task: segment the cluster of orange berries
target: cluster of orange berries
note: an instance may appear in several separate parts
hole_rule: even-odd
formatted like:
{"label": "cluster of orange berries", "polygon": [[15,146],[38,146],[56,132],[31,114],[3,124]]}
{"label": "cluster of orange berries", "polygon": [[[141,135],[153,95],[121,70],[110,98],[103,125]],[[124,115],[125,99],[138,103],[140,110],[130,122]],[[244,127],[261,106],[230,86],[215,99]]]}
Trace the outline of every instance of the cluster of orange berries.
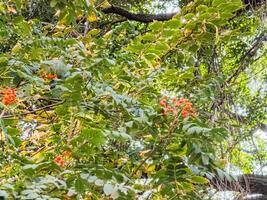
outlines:
{"label": "cluster of orange berries", "polygon": [[8,88],[6,89],[5,89],[2,91],[0,93],[4,94],[3,95],[2,103],[5,105],[9,105],[13,104],[16,100],[16,90],[13,88]]}
{"label": "cluster of orange berries", "polygon": [[62,156],[60,155],[59,155],[54,158],[54,162],[61,167],[64,167],[65,163],[65,162]]}
{"label": "cluster of orange berries", "polygon": [[52,74],[50,73],[46,75],[45,78],[53,80],[52,79],[58,78],[57,77],[57,75],[56,74]]}
{"label": "cluster of orange berries", "polygon": [[62,153],[54,158],[54,162],[58,165],[62,167],[64,167],[65,163],[65,159],[66,160],[70,158],[72,153],[69,151],[63,151]]}
{"label": "cluster of orange berries", "polygon": [[163,97],[160,101],[160,106],[164,108],[163,109],[162,114],[165,115],[171,114],[176,115],[180,113],[183,118],[185,118],[189,116],[193,116],[192,117],[196,116],[196,113],[195,108],[194,108],[192,103],[186,98],[180,98],[178,101],[176,97],[174,97],[170,100],[169,101],[167,97]]}

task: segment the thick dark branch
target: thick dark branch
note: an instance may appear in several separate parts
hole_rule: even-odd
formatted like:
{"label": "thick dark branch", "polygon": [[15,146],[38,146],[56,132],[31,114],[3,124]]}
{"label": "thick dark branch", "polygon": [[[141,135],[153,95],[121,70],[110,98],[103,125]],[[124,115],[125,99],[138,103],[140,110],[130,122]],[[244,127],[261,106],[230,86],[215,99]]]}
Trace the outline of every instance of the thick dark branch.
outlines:
{"label": "thick dark branch", "polygon": [[120,7],[112,5],[111,7],[102,10],[105,14],[109,14],[114,13],[112,14],[117,14],[126,18],[129,20],[132,20],[146,23],[153,22],[153,20],[161,21],[165,21],[170,19],[175,15],[178,13],[157,14],[145,14],[141,13],[137,14],[132,13]]}
{"label": "thick dark branch", "polygon": [[218,178],[217,180],[216,178],[210,181],[212,186],[213,186],[217,189],[223,191],[233,191],[240,192],[246,194],[258,194],[267,195],[267,176],[250,174],[244,174],[246,175],[242,175],[238,176],[236,181],[221,180]]}
{"label": "thick dark branch", "polygon": [[[161,21],[166,21],[171,19],[174,15],[178,14],[178,12],[162,14],[149,14],[139,13],[135,14],[128,11],[123,8],[113,5],[111,5],[111,6],[102,10],[105,14],[116,14],[126,18],[129,20],[132,20],[141,22],[146,23],[153,22],[154,20]],[[255,8],[257,6],[262,4],[266,2],[266,0],[243,0],[244,4],[246,5],[245,8],[247,10]]]}

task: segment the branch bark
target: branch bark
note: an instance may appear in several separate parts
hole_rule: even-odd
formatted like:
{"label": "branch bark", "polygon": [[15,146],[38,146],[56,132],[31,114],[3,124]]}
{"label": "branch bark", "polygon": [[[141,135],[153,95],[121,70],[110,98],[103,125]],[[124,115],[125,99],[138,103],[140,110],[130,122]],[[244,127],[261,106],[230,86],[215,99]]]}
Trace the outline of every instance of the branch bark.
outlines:
{"label": "branch bark", "polygon": [[[155,14],[133,13],[123,8],[113,5],[111,5],[111,6],[102,10],[103,13],[108,14],[116,14],[126,18],[129,20],[131,20],[145,23],[149,23],[155,21],[153,20],[161,21],[165,21],[169,20],[174,16],[180,12],[169,13],[163,14]],[[243,2],[245,5],[245,10],[249,10],[254,8],[259,5],[261,5],[267,2],[266,0],[243,0]]]}
{"label": "branch bark", "polygon": [[248,194],[256,194],[267,195],[267,176],[262,175],[248,174],[244,174],[239,176],[238,176],[236,180],[231,181],[224,179],[224,180],[217,178],[210,180],[211,185],[217,189],[223,191],[234,191],[243,193]]}
{"label": "branch bark", "polygon": [[153,22],[154,20],[161,21],[165,21],[171,19],[175,14],[176,16],[177,12],[176,13],[158,14],[151,14],[137,13],[139,14],[132,13],[122,8],[117,6],[112,5],[108,8],[106,8],[101,11],[105,13],[106,14],[116,14],[124,17],[128,19],[128,20],[132,20],[141,22],[146,23]]}

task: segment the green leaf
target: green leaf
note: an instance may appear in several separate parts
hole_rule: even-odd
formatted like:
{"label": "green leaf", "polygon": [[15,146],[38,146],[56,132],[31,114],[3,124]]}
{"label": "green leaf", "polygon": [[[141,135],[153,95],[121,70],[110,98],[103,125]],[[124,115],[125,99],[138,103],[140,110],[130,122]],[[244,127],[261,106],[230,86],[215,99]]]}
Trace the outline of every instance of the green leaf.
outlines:
{"label": "green leaf", "polygon": [[223,0],[213,0],[212,2],[212,6],[216,7],[220,5],[221,4],[225,3],[227,1]]}
{"label": "green leaf", "polygon": [[162,29],[163,27],[163,22],[157,21],[154,22],[149,25],[149,28],[154,31],[158,31]]}
{"label": "green leaf", "polygon": [[105,138],[101,130],[92,128],[88,129],[90,128],[86,128],[82,130],[80,135],[79,138],[80,141],[87,141],[94,146],[97,146],[98,147],[105,143]]}
{"label": "green leaf", "polygon": [[14,20],[14,26],[16,31],[20,36],[25,37],[30,37],[31,35],[31,29],[27,22],[25,21],[23,17],[19,16],[20,17],[16,17]]}
{"label": "green leaf", "polygon": [[155,40],[155,34],[151,33],[148,33],[146,34],[139,39],[146,41],[151,41]]}
{"label": "green leaf", "polygon": [[0,63],[2,66],[7,65],[8,61],[8,58],[4,56],[1,56],[0,54]]}
{"label": "green leaf", "polygon": [[219,11],[223,13],[225,12],[229,13],[229,12],[231,13],[236,11],[242,8],[243,8],[243,4],[242,1],[237,1],[230,4],[228,3],[220,4],[218,7],[218,9],[221,10]]}
{"label": "green leaf", "polygon": [[190,178],[190,180],[192,183],[199,184],[206,184],[210,182],[205,178],[200,176],[194,176]]}
{"label": "green leaf", "polygon": [[169,144],[166,148],[168,150],[175,151],[179,149],[179,144],[175,143],[173,143]]}
{"label": "green leaf", "polygon": [[186,182],[180,182],[178,186],[180,188],[185,191],[188,191],[189,192],[194,190],[194,188],[193,184]]}
{"label": "green leaf", "polygon": [[156,43],[155,47],[153,47],[157,50],[162,51],[166,51],[170,49],[169,45],[167,43],[159,42],[161,43]]}
{"label": "green leaf", "polygon": [[170,20],[165,22],[164,24],[164,28],[174,29],[178,29],[182,24],[181,20],[179,19],[172,19]]}
{"label": "green leaf", "polygon": [[85,185],[89,184],[79,177],[75,180],[75,190],[78,192],[83,193],[85,190]]}
{"label": "green leaf", "polygon": [[204,12],[209,8],[205,5],[199,5],[196,9],[197,11],[202,13],[203,12]]}
{"label": "green leaf", "polygon": [[192,20],[195,16],[196,18],[195,14],[191,13],[186,14],[184,17],[186,20]]}
{"label": "green leaf", "polygon": [[19,129],[10,127],[7,127],[7,134],[8,134],[12,136],[17,136],[19,133]]}

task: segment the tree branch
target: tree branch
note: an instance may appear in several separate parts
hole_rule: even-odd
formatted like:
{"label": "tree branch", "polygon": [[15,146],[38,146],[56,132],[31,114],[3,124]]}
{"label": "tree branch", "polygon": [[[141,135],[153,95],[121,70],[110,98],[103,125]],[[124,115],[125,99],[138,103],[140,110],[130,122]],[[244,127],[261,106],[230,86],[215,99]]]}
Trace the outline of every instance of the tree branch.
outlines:
{"label": "tree branch", "polygon": [[230,76],[226,82],[226,84],[230,84],[232,80],[239,76],[240,73],[244,70],[247,65],[246,63],[247,59],[249,59],[254,56],[259,48],[260,48],[264,41],[267,41],[267,34],[263,33],[256,39],[256,40],[252,46],[240,59],[240,63],[242,63],[238,69]]}
{"label": "tree branch", "polygon": [[[167,13],[165,14],[149,14],[139,13],[135,14],[128,11],[123,8],[113,5],[111,5],[111,6],[102,10],[103,13],[108,14],[116,14],[126,18],[129,20],[137,21],[145,23],[149,23],[155,21],[153,20],[161,21],[165,21],[169,20],[174,16],[180,12]],[[243,2],[245,6],[245,10],[249,10],[254,8],[259,5],[266,3],[266,0],[243,0]]]}
{"label": "tree branch", "polygon": [[231,181],[227,180],[226,179],[222,180],[218,178],[213,178],[215,179],[210,180],[211,185],[217,189],[223,191],[234,191],[243,193],[248,194],[256,194],[267,195],[267,176],[262,175],[248,174],[245,174],[238,176],[236,180]]}
{"label": "tree branch", "polygon": [[112,5],[108,8],[106,8],[101,11],[105,13],[106,14],[117,14],[126,18],[129,20],[139,21],[140,22],[147,23],[152,22],[155,20],[159,21],[163,21],[170,20],[174,15],[178,14],[178,12],[163,14],[149,14],[137,13],[139,14],[132,13],[122,8],[117,6]]}
{"label": "tree branch", "polygon": [[35,109],[34,110],[22,113],[18,113],[9,115],[6,115],[0,116],[0,119],[5,119],[12,118],[18,116],[25,116],[27,115],[36,113],[38,111],[44,110],[60,105],[64,103],[66,101],[61,101],[48,105]]}
{"label": "tree branch", "polygon": [[[220,90],[222,90],[228,86],[236,80],[239,76],[246,68],[248,64],[248,61],[251,61],[251,58],[256,54],[258,50],[267,39],[267,35],[266,33],[262,33],[259,37],[256,38],[252,46],[248,51],[244,53],[238,61],[238,62],[240,65],[231,75],[222,85],[221,83]],[[211,109],[212,110],[216,109],[224,103],[226,96],[227,95],[222,94],[221,98],[216,99],[214,103],[212,104]],[[253,60],[252,62],[254,62]]]}

